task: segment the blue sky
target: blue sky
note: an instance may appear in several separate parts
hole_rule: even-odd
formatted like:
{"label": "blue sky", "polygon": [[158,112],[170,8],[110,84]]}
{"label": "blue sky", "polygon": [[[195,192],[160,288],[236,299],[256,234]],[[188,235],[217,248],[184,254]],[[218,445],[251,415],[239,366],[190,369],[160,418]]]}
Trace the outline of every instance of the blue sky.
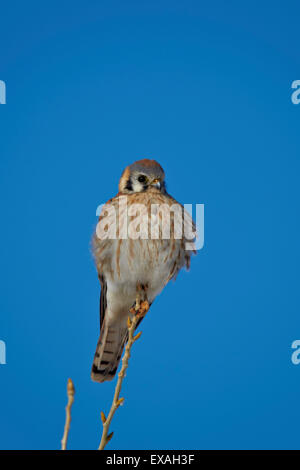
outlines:
{"label": "blue sky", "polygon": [[0,365],[0,449],[59,449],[63,429],[66,380],[71,376],[77,389],[68,448],[93,449],[99,445],[101,428],[100,411],[109,409],[115,382],[99,385],[90,381],[90,369],[99,330],[99,285],[90,250],[90,240],[96,224],[95,208],[117,192],[118,179],[125,166],[142,157],[156,158],[165,169],[169,192],[182,203],[205,203],[205,246],[193,260],[190,273],[183,272],[156,300],[142,326],[143,338],[136,344],[124,387],[125,405],[119,409],[111,428],[115,433],[108,449],[299,449],[299,387],[300,367],[291,363],[292,342],[300,338],[299,249],[299,139],[300,105],[291,104],[291,83],[300,78],[299,33],[300,2],[260,2],[138,1],[37,2],[1,2],[0,77],[7,85],[7,105],[0,105],[0,131],[1,253],[0,340],[6,341],[7,365]]}

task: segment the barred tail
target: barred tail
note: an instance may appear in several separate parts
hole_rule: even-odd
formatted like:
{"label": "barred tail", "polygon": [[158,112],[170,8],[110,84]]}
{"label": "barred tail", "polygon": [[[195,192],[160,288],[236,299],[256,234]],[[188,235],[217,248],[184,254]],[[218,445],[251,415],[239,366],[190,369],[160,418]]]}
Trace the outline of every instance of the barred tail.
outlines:
{"label": "barred tail", "polygon": [[101,329],[99,341],[98,341],[93,363],[91,375],[92,380],[100,383],[105,381],[112,380],[115,376],[128,335],[128,331],[126,326],[116,324],[107,326],[105,319],[104,320]]}

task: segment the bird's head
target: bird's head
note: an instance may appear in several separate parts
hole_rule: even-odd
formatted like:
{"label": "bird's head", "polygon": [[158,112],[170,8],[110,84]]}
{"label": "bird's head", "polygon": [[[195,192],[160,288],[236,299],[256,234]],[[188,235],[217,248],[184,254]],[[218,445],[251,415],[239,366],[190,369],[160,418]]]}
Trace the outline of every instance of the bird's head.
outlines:
{"label": "bird's head", "polygon": [[156,189],[163,193],[167,192],[164,179],[165,177],[164,171],[160,165],[154,160],[144,159],[135,162],[132,164],[126,167],[122,174],[119,184],[119,192],[128,194],[140,192],[144,192],[150,189]]}

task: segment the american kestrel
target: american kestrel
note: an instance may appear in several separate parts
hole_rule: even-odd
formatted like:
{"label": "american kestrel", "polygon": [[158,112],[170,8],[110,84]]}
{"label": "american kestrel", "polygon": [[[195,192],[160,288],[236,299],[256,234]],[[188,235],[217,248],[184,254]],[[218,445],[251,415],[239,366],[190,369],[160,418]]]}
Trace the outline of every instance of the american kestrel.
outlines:
{"label": "american kestrel", "polygon": [[91,376],[94,381],[99,382],[110,380],[115,376],[128,335],[127,320],[136,301],[138,291],[150,305],[168,282],[175,277],[182,267],[189,268],[193,245],[194,234],[187,239],[183,226],[195,227],[192,220],[181,205],[167,193],[164,172],[161,166],[154,160],[143,159],[126,167],[120,178],[118,194],[104,205],[92,242],[96,265],[101,286],[100,307],[100,335],[93,362]]}

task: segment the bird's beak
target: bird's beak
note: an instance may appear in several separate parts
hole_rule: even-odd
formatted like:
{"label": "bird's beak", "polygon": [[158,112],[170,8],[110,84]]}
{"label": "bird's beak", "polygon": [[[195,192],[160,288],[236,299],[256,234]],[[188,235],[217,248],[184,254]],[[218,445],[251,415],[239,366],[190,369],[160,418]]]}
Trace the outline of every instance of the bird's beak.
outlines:
{"label": "bird's beak", "polygon": [[156,187],[154,188],[160,189],[161,187],[161,183],[159,179],[155,179],[151,182],[151,186]]}

